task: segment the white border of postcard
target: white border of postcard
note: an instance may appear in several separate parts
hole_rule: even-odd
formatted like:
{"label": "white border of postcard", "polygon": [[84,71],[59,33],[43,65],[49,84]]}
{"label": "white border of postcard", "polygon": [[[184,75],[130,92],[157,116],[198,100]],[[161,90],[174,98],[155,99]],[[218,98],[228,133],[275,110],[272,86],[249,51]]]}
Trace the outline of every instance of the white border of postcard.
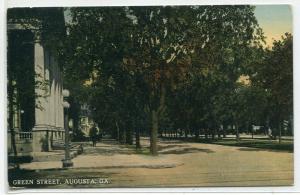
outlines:
{"label": "white border of postcard", "polygon": [[290,187],[215,187],[183,188],[117,188],[95,189],[38,189],[27,189],[10,192],[8,193],[16,193],[27,192],[25,193],[39,192],[36,194],[43,194],[46,192],[56,192],[56,194],[63,194],[67,192],[75,193],[92,192],[120,193],[123,192],[158,192],[162,193],[171,192],[204,192],[208,193],[215,192],[260,192],[264,193],[283,192],[300,192],[300,174],[299,170],[300,166],[300,134],[299,130],[300,124],[300,59],[300,37],[300,0],[234,0],[191,0],[187,1],[181,0],[97,0],[15,0],[5,0],[0,2],[0,43],[2,43],[0,47],[0,76],[1,80],[0,85],[0,104],[1,108],[0,117],[0,133],[1,145],[0,150],[1,158],[0,165],[1,169],[0,188],[1,189],[0,194],[7,193],[8,189],[7,177],[6,132],[6,88],[6,9],[14,7],[60,7],[83,6],[117,6],[150,5],[173,5],[200,4],[202,5],[217,4],[288,4],[292,5],[293,17],[294,53],[294,117],[295,127],[294,148],[294,155],[295,175],[294,181],[295,185]]}

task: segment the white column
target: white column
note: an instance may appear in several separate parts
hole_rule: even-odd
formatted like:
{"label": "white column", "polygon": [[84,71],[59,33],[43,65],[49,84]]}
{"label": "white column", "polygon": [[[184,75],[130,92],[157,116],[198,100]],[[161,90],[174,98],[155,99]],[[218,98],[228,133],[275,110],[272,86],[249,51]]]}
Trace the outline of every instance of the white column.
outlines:
{"label": "white column", "polygon": [[36,41],[34,47],[34,64],[35,74],[35,78],[38,83],[38,86],[35,87],[35,92],[37,96],[35,102],[36,100],[35,117],[35,122],[36,126],[43,125],[47,124],[46,123],[45,118],[45,111],[44,111],[48,105],[46,105],[46,101],[44,97],[42,96],[46,96],[45,91],[42,90],[40,85],[39,84],[43,84],[45,80],[45,74],[44,70],[45,66],[44,61],[44,50],[42,46],[39,41]]}
{"label": "white column", "polygon": [[45,105],[44,114],[45,118],[44,116],[45,125],[51,126],[51,109],[52,111],[51,103],[52,87],[51,88],[50,73],[51,63],[49,59],[50,57],[50,52],[45,49],[47,52],[46,60],[44,57],[45,65],[45,80],[47,84],[47,89],[45,99]]}
{"label": "white column", "polygon": [[60,72],[59,75],[59,125],[63,130],[64,128],[64,115],[63,100],[62,89],[63,91],[63,83],[62,72]]}
{"label": "white column", "polygon": [[35,125],[33,129],[33,140],[32,145],[33,153],[42,151],[47,150],[51,150],[49,137],[51,136],[49,133],[49,89],[50,91],[48,82],[46,82],[49,78],[49,68],[45,62],[46,58],[44,49],[39,40],[35,42],[34,49],[34,60],[35,78],[38,83],[35,87],[35,92],[37,96],[35,102],[36,100],[35,117]]}
{"label": "white column", "polygon": [[50,82],[51,88],[51,92],[49,98],[50,109],[49,116],[49,123],[53,128],[55,125],[55,109],[56,111],[55,98],[56,94],[55,93],[55,87],[56,83],[55,78],[55,65],[53,61],[53,57],[54,56],[50,55],[49,62],[49,68],[51,71],[51,73],[52,77]]}
{"label": "white column", "polygon": [[55,83],[56,81],[55,90],[55,108],[56,106],[55,113],[55,126],[58,127],[59,127],[59,113],[60,109],[59,106],[60,108],[59,101],[59,87],[60,83],[59,78],[59,74],[58,70],[59,71],[58,67],[57,62],[58,61],[54,60],[55,70],[54,75],[55,73]]}
{"label": "white column", "polygon": [[55,109],[56,107],[54,114],[55,112],[55,127],[58,127],[58,115],[57,117],[59,107],[58,104],[58,86],[59,84],[57,72],[58,71],[57,66],[56,59],[55,62],[55,73],[54,71],[56,85],[55,86]]}
{"label": "white column", "polygon": [[[64,130],[64,115],[63,100],[62,91],[63,87],[61,86],[63,86],[62,81],[62,71],[61,73],[60,68],[58,68],[58,114],[57,112],[58,120],[58,127],[62,130]],[[60,135],[60,139],[63,139],[64,141],[64,132],[61,132]]]}
{"label": "white column", "polygon": [[55,104],[54,117],[55,127],[60,128],[61,128],[60,123],[60,115],[62,103],[60,101],[60,82],[60,71],[58,67],[57,61],[54,57],[53,60],[53,71],[55,83],[54,96],[54,106]]}
{"label": "white column", "polygon": [[56,126],[60,128],[61,130],[62,126],[60,124],[62,119],[61,118],[60,114],[61,112],[61,107],[62,105],[61,100],[60,85],[61,85],[60,80],[60,74],[59,69],[58,67],[57,78],[57,99],[56,106],[57,104],[56,120]]}

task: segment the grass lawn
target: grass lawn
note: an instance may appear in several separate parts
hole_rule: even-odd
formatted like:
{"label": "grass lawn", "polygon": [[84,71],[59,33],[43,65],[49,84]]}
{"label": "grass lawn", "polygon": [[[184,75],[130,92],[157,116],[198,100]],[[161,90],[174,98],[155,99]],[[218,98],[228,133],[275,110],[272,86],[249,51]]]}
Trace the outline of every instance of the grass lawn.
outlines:
{"label": "grass lawn", "polygon": [[200,138],[196,141],[195,138],[186,138],[188,139],[182,138],[163,138],[167,140],[170,139],[178,139],[184,142],[193,142],[202,143],[213,144],[229,146],[246,147],[261,149],[275,150],[293,152],[293,140],[291,139],[282,139],[280,145],[278,140],[271,140],[267,138],[253,138],[255,139],[247,138],[242,138],[238,141],[233,137],[227,137],[229,138],[225,138],[212,140],[210,138],[206,139],[204,138]]}
{"label": "grass lawn", "polygon": [[[225,139],[213,141],[206,141],[206,143],[222,145],[230,146],[247,147],[253,148],[266,149],[277,150],[293,152],[293,141],[289,140],[282,140],[281,144],[279,144],[278,140],[257,139],[242,139],[238,141],[236,141],[236,139],[229,138],[225,138]],[[201,139],[200,142],[202,142]]]}

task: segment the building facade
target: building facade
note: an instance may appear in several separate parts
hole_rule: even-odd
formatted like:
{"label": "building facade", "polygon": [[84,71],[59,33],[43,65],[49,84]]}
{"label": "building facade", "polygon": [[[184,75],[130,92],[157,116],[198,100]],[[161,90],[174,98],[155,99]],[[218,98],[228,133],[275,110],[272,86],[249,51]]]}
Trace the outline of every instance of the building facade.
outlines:
{"label": "building facade", "polygon": [[[24,20],[20,20],[22,24],[16,19],[12,20],[8,14],[7,34],[8,38],[7,64],[8,74],[8,152],[9,156],[30,156],[34,157],[37,152],[50,151],[55,143],[64,141],[64,118],[63,99],[62,92],[63,88],[62,79],[62,71],[57,59],[58,51],[53,47],[48,47],[45,40],[42,37],[41,29],[29,25],[24,26]],[[61,9],[51,10],[51,14],[59,14],[64,22],[63,13]],[[63,26],[57,26],[57,28],[63,30]],[[28,13],[34,13],[34,10],[29,10]],[[36,20],[42,20],[42,18],[36,18]],[[13,10],[15,15],[18,11]]]}

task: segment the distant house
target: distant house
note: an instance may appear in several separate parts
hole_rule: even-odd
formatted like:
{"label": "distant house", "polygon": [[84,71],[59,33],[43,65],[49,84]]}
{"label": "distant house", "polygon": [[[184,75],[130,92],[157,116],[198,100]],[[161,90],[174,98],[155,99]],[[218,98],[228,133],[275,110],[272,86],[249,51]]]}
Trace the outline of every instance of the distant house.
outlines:
{"label": "distant house", "polygon": [[89,137],[89,133],[94,124],[98,128],[97,124],[94,121],[91,116],[91,111],[88,105],[87,104],[83,104],[81,107],[80,112],[80,117],[79,115],[80,120],[79,127],[82,132],[83,133],[85,137]]}
{"label": "distant house", "polygon": [[[8,156],[14,156],[17,151],[17,156],[34,156],[36,153],[51,150],[55,141],[64,141],[64,120],[63,99],[62,92],[63,88],[62,81],[63,77],[61,67],[58,62],[57,56],[58,52],[56,45],[60,41],[46,40],[52,37],[56,38],[65,33],[63,9],[59,8],[47,8],[43,9],[27,8],[16,8],[8,10],[8,19],[7,30],[8,44],[7,59],[8,81]],[[48,25],[44,29],[43,25]],[[47,41],[52,43],[47,45]],[[35,26],[36,23],[40,25]]]}

